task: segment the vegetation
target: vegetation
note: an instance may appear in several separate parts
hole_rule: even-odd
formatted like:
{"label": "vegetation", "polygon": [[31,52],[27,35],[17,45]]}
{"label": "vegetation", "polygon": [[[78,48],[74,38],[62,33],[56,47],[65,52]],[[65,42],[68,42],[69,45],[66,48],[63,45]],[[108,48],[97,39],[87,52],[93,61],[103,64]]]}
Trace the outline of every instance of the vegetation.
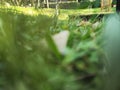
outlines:
{"label": "vegetation", "polygon": [[1,0],[0,3],[0,4],[9,6],[11,5],[15,6],[30,7],[35,7],[36,9],[41,8],[47,8],[45,7],[50,8],[56,8],[56,2],[58,3],[60,8],[63,9],[79,9],[77,8],[81,9],[92,8],[97,8],[101,6],[103,7],[107,7],[111,6],[111,4],[113,4],[117,1],[113,0],[113,3],[110,3],[110,5],[109,4],[107,5],[108,2],[111,2],[111,0],[107,0],[107,2],[106,2],[103,0]]}
{"label": "vegetation", "polygon": [[[95,28],[92,23],[96,23],[96,21],[94,22],[90,21],[84,21],[81,19],[77,19],[75,18],[68,21],[69,20],[60,20],[56,22],[56,21],[55,17],[49,17],[44,15],[38,14],[33,15],[25,14],[20,11],[16,9],[7,9],[1,8],[0,11],[1,12],[0,17],[0,27],[1,31],[0,42],[1,42],[0,49],[0,61],[1,69],[0,67],[1,72],[0,77],[1,88],[3,89],[12,90],[48,90],[76,90],[80,89],[84,90],[95,89],[100,89],[101,83],[99,75],[100,75],[99,64],[100,66],[99,57],[99,53],[100,51],[98,46],[96,43],[97,34],[99,33],[99,28],[101,27],[101,23]],[[59,52],[51,36],[64,30],[68,30],[70,33],[69,39],[67,44],[65,53],[63,54]],[[46,43],[43,43],[45,39]]]}
{"label": "vegetation", "polygon": [[[119,50],[117,50],[119,45],[118,35],[119,31],[118,27],[119,21],[115,24],[119,17],[117,13],[115,17],[103,17],[98,18],[98,15],[87,18],[86,17],[80,18],[80,15],[105,14],[105,12],[101,12],[99,8],[95,9],[82,9],[70,10],[60,9],[57,16],[55,9],[36,9],[32,7],[26,8],[25,7],[11,6],[7,7],[1,6],[0,9],[0,89],[3,90],[101,90],[105,88],[107,90],[117,90],[119,87],[119,83],[117,85],[119,74],[117,70],[119,65]],[[117,34],[113,33],[113,28],[110,20],[114,21],[114,26],[116,26]],[[101,32],[105,31],[103,37],[107,37],[103,43],[103,38],[101,38]],[[74,13],[75,17],[70,18],[70,15],[73,15]],[[113,85],[108,81],[113,81],[114,83]],[[111,71],[116,73],[112,75]],[[105,63],[106,68],[104,68],[104,61]],[[111,46],[116,47],[115,50]],[[110,41],[113,40],[114,44]],[[104,76],[108,76],[109,73],[109,78]],[[107,13],[113,13],[112,11]],[[104,46],[106,48],[100,48]],[[113,59],[116,59],[114,63]],[[16,3],[17,0],[13,2]],[[111,30],[109,34],[109,29]],[[116,36],[114,39],[114,34]],[[106,78],[104,80],[103,76]],[[107,64],[110,63],[110,66]],[[107,60],[111,60],[107,62]],[[114,57],[117,56],[117,58]]]}

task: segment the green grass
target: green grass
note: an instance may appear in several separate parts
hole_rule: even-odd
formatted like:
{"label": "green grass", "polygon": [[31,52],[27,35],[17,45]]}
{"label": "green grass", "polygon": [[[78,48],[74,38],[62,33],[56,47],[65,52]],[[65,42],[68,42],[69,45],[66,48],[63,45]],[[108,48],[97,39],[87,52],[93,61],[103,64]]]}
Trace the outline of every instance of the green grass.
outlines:
{"label": "green grass", "polygon": [[[60,12],[59,18],[58,20],[49,18],[49,17],[53,17],[55,13],[55,9],[43,9],[35,10],[34,8],[12,7],[6,8],[11,9],[13,10],[4,14],[0,14],[1,15],[0,22],[0,29],[2,30],[0,33],[0,42],[2,42],[2,44],[0,44],[0,60],[3,60],[3,63],[7,64],[6,68],[1,70],[6,74],[2,76],[1,75],[0,79],[2,78],[4,82],[6,83],[2,85],[6,85],[10,86],[4,88],[8,90],[11,90],[10,88],[14,88],[12,90],[102,90],[100,77],[99,76],[101,73],[99,69],[101,64],[99,61],[101,53],[100,52],[98,42],[98,37],[100,33],[101,27],[101,21],[97,28],[93,28],[93,22],[90,21],[84,22],[83,23],[81,19],[67,20],[69,19],[68,15],[77,14],[84,14],[101,13],[99,8],[95,9],[83,9],[69,10],[61,9]],[[66,52],[64,55],[58,52],[57,48],[51,38],[51,35],[66,30],[68,30],[70,34],[67,44],[66,48]],[[51,25],[52,21],[56,21],[54,22],[56,23]],[[47,43],[44,43],[43,40],[46,40]],[[20,63],[17,66],[16,63]],[[83,24],[80,23],[82,22]],[[12,86],[11,84],[12,81]]]}
{"label": "green grass", "polygon": [[[115,11],[114,7],[112,10],[113,11],[107,12],[102,12],[100,8],[96,8],[92,9],[60,9],[60,14],[58,18],[61,20],[64,20],[69,18],[69,15],[76,15],[83,14],[81,15],[88,14],[95,14],[106,13],[110,13]],[[45,8],[37,10],[34,9],[36,8],[30,7],[26,7],[28,8],[22,7],[17,7],[11,6],[9,7],[1,7],[3,8],[14,9],[18,11],[19,12],[29,15],[36,15],[40,14],[50,16],[50,17],[55,15],[55,9],[50,9],[52,8],[47,9]]]}

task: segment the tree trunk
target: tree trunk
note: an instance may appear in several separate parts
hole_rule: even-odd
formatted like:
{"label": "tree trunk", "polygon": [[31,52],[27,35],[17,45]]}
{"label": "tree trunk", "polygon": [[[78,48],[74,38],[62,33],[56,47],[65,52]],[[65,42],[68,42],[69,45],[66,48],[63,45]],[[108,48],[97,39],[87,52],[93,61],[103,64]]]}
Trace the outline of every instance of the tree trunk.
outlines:
{"label": "tree trunk", "polygon": [[78,0],[75,1],[78,3]]}
{"label": "tree trunk", "polygon": [[46,0],[47,8],[49,8],[49,0]]}
{"label": "tree trunk", "polygon": [[35,9],[38,9],[40,6],[40,0],[36,0]]}
{"label": "tree trunk", "polygon": [[19,1],[18,0],[14,0],[15,3],[18,7],[19,5]]}
{"label": "tree trunk", "polygon": [[101,0],[101,10],[105,10],[104,9],[107,11],[110,11],[112,2],[112,0]]}
{"label": "tree trunk", "polygon": [[59,2],[60,1],[56,0],[56,13],[55,13],[57,17],[59,14]]}
{"label": "tree trunk", "polygon": [[116,5],[116,11],[119,12],[120,12],[120,0],[117,0]]}

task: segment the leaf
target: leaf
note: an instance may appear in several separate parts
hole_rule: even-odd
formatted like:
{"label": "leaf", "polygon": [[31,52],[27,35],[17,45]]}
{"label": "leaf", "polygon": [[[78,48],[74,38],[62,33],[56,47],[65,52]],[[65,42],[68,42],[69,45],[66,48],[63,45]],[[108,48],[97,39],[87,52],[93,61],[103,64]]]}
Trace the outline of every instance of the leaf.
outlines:
{"label": "leaf", "polygon": [[49,35],[51,34],[47,34],[46,36],[46,40],[49,46],[53,52],[57,57],[59,59],[61,59],[61,56],[57,48],[57,47],[54,42],[51,36]]}
{"label": "leaf", "polygon": [[65,53],[65,57],[62,63],[64,65],[65,65],[69,64],[76,60],[77,57],[78,59],[79,55],[79,54],[75,52],[75,50],[68,48],[66,48]]}

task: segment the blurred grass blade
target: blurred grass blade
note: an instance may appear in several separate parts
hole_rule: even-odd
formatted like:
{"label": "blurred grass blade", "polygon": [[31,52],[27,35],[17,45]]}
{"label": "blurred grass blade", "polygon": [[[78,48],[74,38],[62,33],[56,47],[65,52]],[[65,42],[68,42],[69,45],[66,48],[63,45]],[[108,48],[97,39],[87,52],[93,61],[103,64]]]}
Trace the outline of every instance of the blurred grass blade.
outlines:
{"label": "blurred grass blade", "polygon": [[47,34],[46,36],[46,40],[49,46],[58,59],[61,60],[61,56],[59,51],[58,51],[57,47],[54,42],[50,34]]}

